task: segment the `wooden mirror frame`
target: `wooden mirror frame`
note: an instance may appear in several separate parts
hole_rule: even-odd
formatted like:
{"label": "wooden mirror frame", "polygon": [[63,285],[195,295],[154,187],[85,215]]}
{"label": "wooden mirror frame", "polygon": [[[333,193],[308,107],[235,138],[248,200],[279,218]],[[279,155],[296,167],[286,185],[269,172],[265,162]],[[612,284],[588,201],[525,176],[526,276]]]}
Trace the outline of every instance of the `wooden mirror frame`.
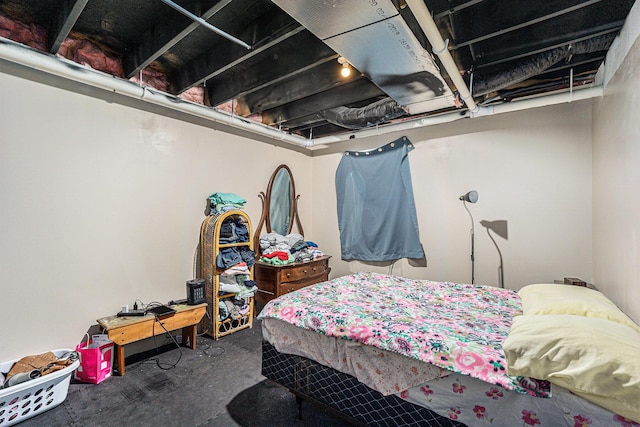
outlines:
{"label": "wooden mirror frame", "polygon": [[294,221],[299,233],[304,236],[303,230],[297,210],[298,200],[300,196],[296,195],[294,179],[290,169],[285,164],[281,164],[276,168],[269,181],[266,193],[260,191],[259,196],[262,202],[262,214],[255,230],[254,239],[254,250],[256,257],[260,257],[260,246],[259,242],[262,229],[264,225],[268,234],[272,232],[270,215],[271,211],[271,200],[274,182],[280,171],[285,170],[289,176],[290,181],[291,197],[290,210],[289,217],[290,217],[288,229],[286,234],[290,234],[293,229]]}

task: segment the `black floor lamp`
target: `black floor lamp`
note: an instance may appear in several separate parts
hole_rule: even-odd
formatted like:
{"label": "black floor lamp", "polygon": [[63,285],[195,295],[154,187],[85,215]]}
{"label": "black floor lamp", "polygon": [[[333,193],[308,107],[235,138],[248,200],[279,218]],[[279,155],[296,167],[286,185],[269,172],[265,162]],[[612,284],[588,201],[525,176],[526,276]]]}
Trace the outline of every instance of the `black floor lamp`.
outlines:
{"label": "black floor lamp", "polygon": [[487,233],[494,244],[498,252],[499,258],[499,265],[498,269],[499,275],[499,287],[504,289],[503,257],[500,250],[495,240],[491,234],[490,230],[506,240],[508,240],[508,229],[506,220],[501,220],[489,221],[483,220],[479,223],[487,229]]}
{"label": "black floor lamp", "polygon": [[471,222],[471,261],[472,265],[471,284],[475,284],[474,251],[474,223],[472,215],[465,202],[476,203],[478,199],[478,191],[472,190],[463,195],[458,198],[463,201],[463,204],[469,215]]}

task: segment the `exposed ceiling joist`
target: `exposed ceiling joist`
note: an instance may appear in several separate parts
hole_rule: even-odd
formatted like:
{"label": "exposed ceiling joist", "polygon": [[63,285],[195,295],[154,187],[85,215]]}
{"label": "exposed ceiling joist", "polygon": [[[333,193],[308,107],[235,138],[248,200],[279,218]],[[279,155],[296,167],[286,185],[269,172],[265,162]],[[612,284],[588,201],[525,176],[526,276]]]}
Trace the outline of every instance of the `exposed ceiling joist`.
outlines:
{"label": "exposed ceiling joist", "polygon": [[[273,81],[282,76],[294,75],[299,69],[308,69],[311,65],[320,63],[335,57],[335,52],[321,42],[313,35],[306,30],[301,32],[294,38],[288,38],[278,43],[278,54],[268,50],[253,56],[244,61],[236,67],[207,80],[207,92],[212,105],[216,105],[234,98],[241,93],[246,93],[269,82]],[[299,55],[300,50],[307,52],[307,55]]]}
{"label": "exposed ceiling joist", "polygon": [[297,127],[309,124],[311,122],[300,122],[298,119],[312,115],[317,123],[323,120],[317,115],[322,111],[344,105],[351,105],[365,100],[367,102],[374,98],[387,96],[382,90],[371,84],[367,79],[361,77],[353,80],[349,83],[323,91],[311,96],[295,101],[291,102],[286,105],[271,109],[263,112],[263,122],[270,124],[279,123],[286,118],[285,127]]}
{"label": "exposed ceiling joist", "polygon": [[[601,0],[590,0],[568,7],[562,7],[567,2],[559,1],[547,1],[542,3],[534,2],[527,3],[526,10],[521,11],[519,15],[507,14],[500,16],[492,15],[488,24],[483,24],[482,28],[474,28],[473,24],[468,27],[460,28],[456,35],[455,44],[450,45],[450,48],[454,50],[489,39],[496,37],[556,18],[568,13],[573,12],[590,5],[600,2]],[[462,18],[464,20],[476,20],[483,19],[482,15]],[[528,17],[526,21],[521,21],[522,16]]]}
{"label": "exposed ceiling joist", "polygon": [[[120,0],[0,0],[0,35],[39,50],[55,54],[124,79],[143,77],[139,84],[185,97],[194,102],[222,109],[233,105],[233,114],[262,122],[306,138],[319,138],[351,130],[328,121],[326,111],[337,108],[359,109],[390,96],[408,112],[396,120],[408,120],[460,110],[453,77],[463,76],[466,83],[499,82],[493,91],[473,93],[472,100],[481,105],[565,90],[574,83],[591,84],[611,42],[621,28],[635,0],[550,0],[542,3],[525,0],[423,0],[455,61],[454,70],[445,71],[405,0],[327,0],[170,0],[197,17],[195,21],[161,0],[137,0],[131,3]],[[437,96],[413,103],[413,98],[428,93],[426,89],[417,89],[409,71],[400,66],[406,58],[397,57],[402,53],[417,64],[429,57],[435,58],[433,72],[446,94],[444,107]],[[206,28],[210,25],[251,45],[251,51]],[[344,56],[354,75],[340,78],[337,57]],[[544,67],[527,66],[543,58],[548,59]],[[570,46],[585,48],[579,52],[572,52]],[[524,65],[527,73],[513,73]],[[360,124],[370,127],[376,120]]]}
{"label": "exposed ceiling joist", "polygon": [[[194,31],[199,28],[200,24],[191,20],[187,17],[173,14],[168,14],[141,35],[141,41],[124,55],[123,60],[123,67],[124,75],[128,78],[132,77],[151,64]],[[233,0],[224,0],[217,3],[200,15],[202,19],[207,20],[212,17]]]}
{"label": "exposed ceiling joist", "polygon": [[62,8],[52,18],[52,23],[49,29],[48,40],[48,51],[55,54],[59,49],[63,42],[68,36],[80,15],[84,9],[88,1],[89,0],[67,0],[62,3]]}

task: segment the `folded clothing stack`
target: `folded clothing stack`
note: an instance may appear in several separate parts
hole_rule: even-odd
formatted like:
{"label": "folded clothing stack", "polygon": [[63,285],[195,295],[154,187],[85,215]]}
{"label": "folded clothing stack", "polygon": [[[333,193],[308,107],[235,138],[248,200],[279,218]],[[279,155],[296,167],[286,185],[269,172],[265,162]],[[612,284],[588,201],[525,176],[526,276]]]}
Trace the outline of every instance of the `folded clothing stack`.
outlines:
{"label": "folded clothing stack", "polygon": [[222,321],[228,318],[235,319],[240,319],[249,312],[250,308],[250,298],[246,297],[241,298],[237,297],[229,298],[218,302],[218,320]]}
{"label": "folded clothing stack", "polygon": [[302,235],[296,233],[292,233],[285,236],[280,235],[279,233],[271,232],[260,237],[260,243],[261,254],[260,261],[275,265],[284,265],[296,262],[304,262],[313,260],[323,256],[322,252],[314,242],[305,241]]}
{"label": "folded clothing stack", "polygon": [[233,193],[228,193],[218,192],[212,194],[208,197],[210,204],[210,214],[213,215],[231,210],[239,209],[243,209],[247,200]]}

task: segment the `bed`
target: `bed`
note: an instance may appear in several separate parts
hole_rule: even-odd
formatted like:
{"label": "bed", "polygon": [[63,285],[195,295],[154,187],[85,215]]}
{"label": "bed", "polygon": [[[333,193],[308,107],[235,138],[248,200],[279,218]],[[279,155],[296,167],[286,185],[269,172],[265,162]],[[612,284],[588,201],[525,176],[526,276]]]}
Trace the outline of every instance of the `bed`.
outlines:
{"label": "bed", "polygon": [[310,399],[333,408],[355,423],[366,425],[493,426],[640,426],[640,328],[599,291],[575,286],[544,284],[528,285],[518,292],[486,286],[411,279],[375,273],[360,272],[311,286],[270,301],[259,315],[263,333],[263,375],[288,388],[298,397]]}

